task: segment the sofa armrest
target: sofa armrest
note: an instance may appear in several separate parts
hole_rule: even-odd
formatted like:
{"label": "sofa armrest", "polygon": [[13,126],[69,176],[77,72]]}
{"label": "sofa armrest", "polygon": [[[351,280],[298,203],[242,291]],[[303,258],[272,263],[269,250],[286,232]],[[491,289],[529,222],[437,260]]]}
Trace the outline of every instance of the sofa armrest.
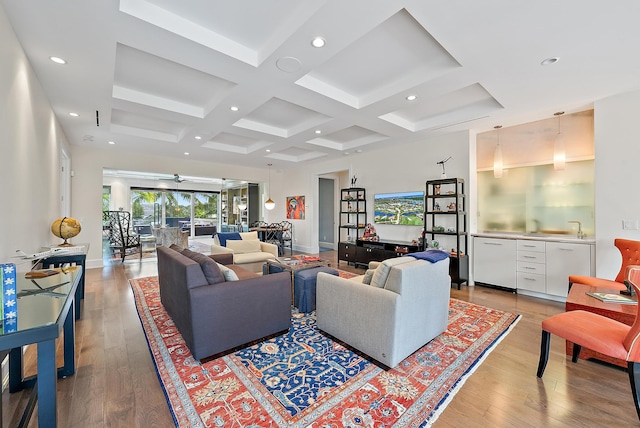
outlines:
{"label": "sofa armrest", "polygon": [[209,257],[218,263],[219,263],[223,265],[229,265],[233,264],[233,254],[231,253],[215,253],[217,254],[213,254],[209,255]]}
{"label": "sofa armrest", "polygon": [[211,247],[211,254],[234,254],[233,250],[226,247],[220,246],[221,245],[212,244]]}
{"label": "sofa armrest", "polygon": [[263,242],[262,241],[260,245],[262,253],[263,252],[265,252],[273,254],[274,258],[278,258],[278,246],[274,244]]}
{"label": "sofa armrest", "polygon": [[380,361],[385,361],[380,353],[386,352],[393,347],[397,314],[400,296],[396,293],[383,289],[336,276],[320,273],[317,277],[316,298],[316,312],[318,328],[340,339]]}

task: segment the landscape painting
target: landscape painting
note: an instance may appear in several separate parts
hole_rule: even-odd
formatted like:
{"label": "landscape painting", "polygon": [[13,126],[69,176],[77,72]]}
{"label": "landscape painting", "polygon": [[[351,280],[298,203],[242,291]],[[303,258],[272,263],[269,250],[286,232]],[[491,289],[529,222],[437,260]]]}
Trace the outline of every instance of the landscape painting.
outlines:
{"label": "landscape painting", "polygon": [[374,197],[374,222],[378,224],[410,225],[415,226],[422,226],[424,213],[424,192],[400,192],[398,193],[376,194]]}

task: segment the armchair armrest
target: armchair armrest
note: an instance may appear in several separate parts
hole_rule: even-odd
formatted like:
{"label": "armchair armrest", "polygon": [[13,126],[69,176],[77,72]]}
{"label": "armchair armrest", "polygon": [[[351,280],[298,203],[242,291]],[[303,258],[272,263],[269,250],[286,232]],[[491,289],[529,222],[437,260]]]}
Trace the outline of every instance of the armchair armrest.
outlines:
{"label": "armchair armrest", "polygon": [[261,242],[260,246],[262,252],[265,252],[273,254],[274,258],[278,258],[278,247],[277,245],[265,242]]}
{"label": "armchair armrest", "polygon": [[212,243],[211,248],[211,254],[234,254],[234,252],[232,249],[218,245]]}

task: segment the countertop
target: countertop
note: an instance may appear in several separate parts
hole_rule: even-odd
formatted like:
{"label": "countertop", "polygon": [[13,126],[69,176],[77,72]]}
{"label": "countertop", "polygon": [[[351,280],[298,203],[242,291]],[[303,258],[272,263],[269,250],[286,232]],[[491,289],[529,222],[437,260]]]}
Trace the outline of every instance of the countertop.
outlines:
{"label": "countertop", "polygon": [[506,239],[534,240],[538,241],[553,242],[570,243],[590,245],[595,245],[595,237],[586,237],[582,239],[578,239],[576,235],[551,234],[535,233],[486,232],[478,232],[476,233],[472,233],[471,236],[480,237]]}

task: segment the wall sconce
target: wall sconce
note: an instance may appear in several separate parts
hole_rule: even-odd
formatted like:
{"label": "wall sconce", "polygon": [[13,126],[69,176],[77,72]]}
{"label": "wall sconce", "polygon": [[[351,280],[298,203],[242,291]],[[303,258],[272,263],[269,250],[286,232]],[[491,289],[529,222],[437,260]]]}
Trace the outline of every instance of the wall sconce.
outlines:
{"label": "wall sconce", "polygon": [[558,117],[558,132],[555,139],[554,146],[554,153],[553,162],[555,171],[560,171],[565,169],[566,155],[564,144],[564,139],[561,131],[560,116],[564,114],[564,112],[557,112],[553,115]]}
{"label": "wall sconce", "polygon": [[502,127],[501,125],[493,126],[496,130],[497,138],[497,144],[495,149],[493,170],[495,178],[501,178],[503,175],[503,157],[500,142],[499,132]]}
{"label": "wall sconce", "polygon": [[267,200],[266,200],[264,205],[267,210],[273,210],[275,207],[275,203],[270,197],[270,180],[271,168],[272,164],[270,163],[268,164],[269,168],[269,179],[268,183],[269,187],[268,186],[269,196]]}

